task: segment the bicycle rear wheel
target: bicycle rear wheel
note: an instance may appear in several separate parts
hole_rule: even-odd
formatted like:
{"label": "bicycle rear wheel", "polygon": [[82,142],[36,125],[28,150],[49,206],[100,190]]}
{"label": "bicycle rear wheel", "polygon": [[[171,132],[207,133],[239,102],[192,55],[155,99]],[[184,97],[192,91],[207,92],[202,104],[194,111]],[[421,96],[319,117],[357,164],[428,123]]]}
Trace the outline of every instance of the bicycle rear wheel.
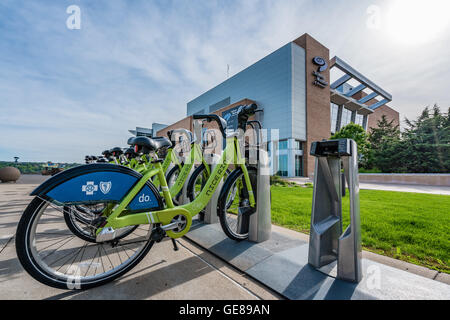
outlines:
{"label": "bicycle rear wheel", "polygon": [[[93,224],[97,218],[98,218],[102,215],[103,211],[106,207],[106,203],[98,203],[100,204],[88,205],[81,205],[63,206],[63,212],[65,221],[70,231],[80,238],[87,241],[95,243],[96,241],[96,230]],[[116,239],[120,239],[125,237],[135,230],[139,226],[129,226],[121,229],[121,235],[116,237]]]}
{"label": "bicycle rear wheel", "polygon": [[[177,179],[181,171],[179,167],[180,166],[174,166],[168,173],[166,179],[169,189],[174,185],[175,185]],[[181,197],[182,193],[182,191],[181,190],[178,194],[173,196],[172,200],[174,204],[175,205],[179,205],[179,201]]]}

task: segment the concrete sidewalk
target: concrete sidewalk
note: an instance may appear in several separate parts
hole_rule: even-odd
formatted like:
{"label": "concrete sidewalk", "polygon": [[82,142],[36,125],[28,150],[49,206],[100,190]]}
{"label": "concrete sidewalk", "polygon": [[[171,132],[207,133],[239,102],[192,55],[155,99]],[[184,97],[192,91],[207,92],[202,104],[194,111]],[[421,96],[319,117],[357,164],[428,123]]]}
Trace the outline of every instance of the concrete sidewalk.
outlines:
{"label": "concrete sidewalk", "polygon": [[360,189],[378,190],[393,191],[405,192],[420,193],[435,194],[446,195],[450,195],[450,186],[438,186],[418,185],[396,184],[369,183],[360,183]]}
{"label": "concrete sidewalk", "polygon": [[0,184],[0,300],[15,299],[171,299],[231,299],[235,300],[274,299],[281,299],[279,295],[248,276],[187,240],[182,239],[178,241],[179,251],[174,251],[171,241],[164,241],[155,245],[144,259],[132,270],[119,279],[103,286],[85,291],[73,291],[59,290],[43,285],[32,278],[24,271],[17,258],[14,243],[14,236],[17,224],[23,211],[32,198],[27,195],[36,187],[35,182],[46,177],[32,177],[27,182],[26,175],[20,184]]}
{"label": "concrete sidewalk", "polygon": [[[14,244],[14,236],[18,222],[23,211],[32,198],[27,195],[36,187],[36,183],[44,180],[49,177],[35,176],[24,176],[18,184],[0,184],[0,299],[236,299],[240,300],[257,299],[282,299],[282,296],[232,265],[238,257],[228,260],[222,260],[200,246],[185,238],[178,240],[180,251],[174,252],[170,240],[155,245],[143,261],[135,268],[121,278],[104,286],[81,292],[54,289],[41,284],[29,276],[23,269],[17,259]],[[446,274],[386,257],[363,251],[363,257],[370,260],[444,283],[450,284],[450,277]],[[273,225],[273,230],[291,238],[307,242],[309,236]]]}
{"label": "concrete sidewalk", "polygon": [[[436,186],[420,185],[398,184],[376,183],[367,183],[359,182],[359,189],[377,190],[394,191],[401,192],[424,193],[431,194],[450,195],[450,186]],[[285,180],[299,184],[312,183],[313,181],[308,178],[302,177],[296,178],[285,178]]]}
{"label": "concrete sidewalk", "polygon": [[310,266],[308,262],[309,245],[307,236],[294,232],[287,232],[284,228],[274,227],[270,239],[260,243],[254,243],[246,241],[236,242],[226,237],[219,224],[205,224],[199,221],[194,221],[192,229],[186,237],[222,258],[249,275],[267,285],[288,299],[295,300],[313,299],[322,300],[370,300],[374,299],[389,300],[448,300],[450,296],[450,287],[447,274],[441,274],[442,278],[438,279],[438,272],[400,261],[391,262],[392,259],[364,252],[361,262],[362,280],[356,283],[341,280],[336,278],[337,270],[336,262],[327,265],[318,270]]}

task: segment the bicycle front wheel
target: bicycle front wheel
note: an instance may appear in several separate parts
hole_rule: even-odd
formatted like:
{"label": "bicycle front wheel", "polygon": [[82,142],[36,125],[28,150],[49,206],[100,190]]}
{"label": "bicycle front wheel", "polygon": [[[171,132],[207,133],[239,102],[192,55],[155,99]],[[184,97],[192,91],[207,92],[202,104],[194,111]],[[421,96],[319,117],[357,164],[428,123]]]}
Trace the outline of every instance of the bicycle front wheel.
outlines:
{"label": "bicycle front wheel", "polygon": [[72,233],[64,218],[64,207],[55,204],[42,197],[35,197],[27,207],[18,225],[16,236],[16,249],[19,260],[26,271],[34,278],[44,284],[61,289],[85,289],[98,286],[114,280],[127,272],[137,265],[145,256],[151,248],[154,242],[150,240],[153,225],[140,225],[125,237],[110,242],[96,243],[87,241]]}
{"label": "bicycle front wheel", "polygon": [[[248,189],[246,185],[243,172],[241,168],[237,168],[230,174],[225,183],[221,192],[221,196],[218,203],[218,215],[221,226],[225,234],[230,238],[237,241],[248,239],[248,230],[250,215],[255,211],[256,207],[251,207],[250,202]],[[257,176],[257,170],[251,167],[247,167],[254,195],[256,202]]]}

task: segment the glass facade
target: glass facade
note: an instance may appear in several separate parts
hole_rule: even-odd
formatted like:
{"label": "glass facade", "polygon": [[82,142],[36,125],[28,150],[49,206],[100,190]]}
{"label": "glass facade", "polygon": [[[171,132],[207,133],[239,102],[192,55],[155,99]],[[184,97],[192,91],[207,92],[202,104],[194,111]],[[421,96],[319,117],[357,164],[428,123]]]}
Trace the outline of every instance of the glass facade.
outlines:
{"label": "glass facade", "polygon": [[355,121],[356,124],[363,126],[363,124],[364,116],[359,114],[356,114]]}
{"label": "glass facade", "polygon": [[288,148],[288,141],[286,140],[280,140],[279,142],[278,149],[281,150],[287,150]]}
{"label": "glass facade", "polygon": [[345,126],[351,122],[351,120],[352,112],[344,107],[342,110],[342,115],[340,128],[341,128]]}
{"label": "glass facade", "polygon": [[295,150],[303,150],[302,146],[302,142],[298,140],[295,140],[294,145]]}
{"label": "glass facade", "polygon": [[[349,110],[344,107],[342,108],[342,112],[340,124],[338,125],[337,121],[338,121],[339,106],[333,103],[331,103],[330,108],[331,122],[331,126],[330,131],[333,135],[336,131],[336,127],[339,131],[339,129],[347,125],[351,122],[352,115],[352,111]],[[356,113],[355,118],[355,123],[364,127],[364,115],[363,115]]]}
{"label": "glass facade", "polygon": [[[291,139],[292,142],[288,142],[288,138],[283,140],[279,140],[276,144],[277,148],[276,156],[277,160],[271,158],[270,163],[272,166],[272,159],[278,165],[274,168],[277,175],[286,177],[290,174],[296,176],[304,176],[303,163],[303,157],[300,151],[303,151],[304,146],[303,141],[295,139]],[[342,113],[340,116],[340,124],[338,124],[339,112],[340,106],[331,102],[330,106],[331,124],[331,134],[335,134],[336,130],[341,128],[352,122],[352,111],[342,106]],[[364,122],[364,115],[356,114],[354,120],[356,124],[363,126]],[[269,156],[272,152],[274,147],[273,142],[268,142],[268,148]],[[292,149],[289,149],[289,143],[292,143]],[[293,168],[289,168],[289,162]]]}
{"label": "glass facade", "polygon": [[[291,142],[287,139],[277,141],[273,146],[273,142],[269,142],[268,145],[269,157],[270,155],[269,161],[270,165],[274,164],[274,174],[285,177],[289,176],[289,174],[296,176],[303,176],[303,159],[302,155],[303,145],[303,141],[299,140],[292,139],[293,144],[291,149],[289,149],[289,143]],[[271,155],[276,145],[276,151],[271,157]],[[289,163],[293,167],[289,168]]]}
{"label": "glass facade", "polygon": [[[282,176],[288,176],[288,155],[286,154],[279,154],[278,163],[278,170],[277,175]],[[288,149],[288,141],[286,140],[281,140],[279,141],[278,142],[278,149],[279,151]]]}
{"label": "glass facade", "polygon": [[303,176],[303,158],[302,156],[296,155],[295,158],[295,176]]}
{"label": "glass facade", "polygon": [[338,115],[339,106],[333,103],[331,103],[331,113],[330,111],[331,117],[331,128],[330,132],[334,134],[336,130],[337,121]]}
{"label": "glass facade", "polygon": [[279,155],[279,157],[278,170],[277,175],[282,176],[288,176],[288,156],[286,155]]}

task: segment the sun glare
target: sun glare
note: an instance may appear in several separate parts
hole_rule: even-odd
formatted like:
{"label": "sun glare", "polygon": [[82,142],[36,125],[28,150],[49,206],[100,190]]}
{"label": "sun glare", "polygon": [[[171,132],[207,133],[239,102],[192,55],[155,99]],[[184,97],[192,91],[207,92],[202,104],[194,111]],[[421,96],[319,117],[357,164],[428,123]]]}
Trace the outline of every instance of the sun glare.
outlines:
{"label": "sun glare", "polygon": [[422,44],[433,41],[439,38],[448,26],[449,22],[450,0],[391,0],[386,19],[387,31],[394,41],[404,44],[412,45],[417,44]]}

